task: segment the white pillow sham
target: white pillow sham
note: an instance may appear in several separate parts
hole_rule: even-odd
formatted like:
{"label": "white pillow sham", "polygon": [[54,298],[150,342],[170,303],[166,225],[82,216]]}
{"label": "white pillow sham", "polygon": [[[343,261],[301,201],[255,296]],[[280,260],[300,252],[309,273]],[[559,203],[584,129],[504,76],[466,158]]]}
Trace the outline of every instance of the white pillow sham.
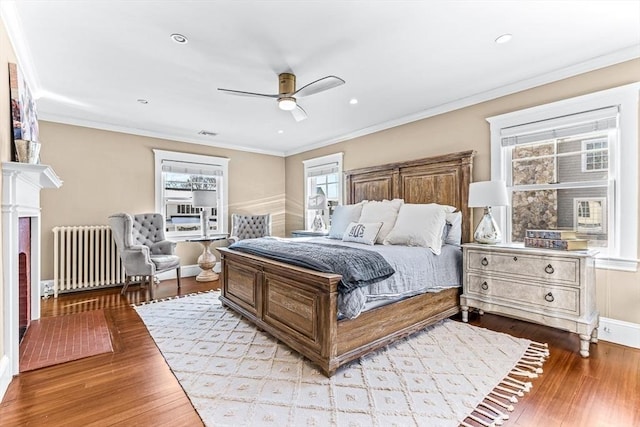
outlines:
{"label": "white pillow sham", "polygon": [[372,223],[367,223],[352,222],[348,226],[343,236],[343,241],[361,243],[369,245],[375,245],[376,239],[383,224],[382,222]]}
{"label": "white pillow sham", "polygon": [[447,232],[444,239],[444,243],[447,244],[460,245],[462,238],[462,213],[458,211],[459,212],[454,212],[446,213],[446,222]]}
{"label": "white pillow sham", "polygon": [[400,209],[394,227],[384,240],[384,244],[429,247],[434,254],[438,255],[441,253],[442,241],[442,233],[446,220],[446,216],[447,210],[444,206],[436,204],[403,204]]}
{"label": "white pillow sham", "polygon": [[350,223],[354,222],[358,222],[362,211],[362,207],[367,202],[360,202],[360,203],[348,205],[339,205],[335,207],[331,220],[331,225],[329,231],[328,237],[334,239],[342,239],[345,232]]}
{"label": "white pillow sham", "polygon": [[382,244],[385,238],[393,228],[400,208],[404,203],[402,199],[392,199],[394,200],[370,201],[363,206],[361,215],[358,222],[363,223],[370,223],[381,222],[383,223],[375,243]]}

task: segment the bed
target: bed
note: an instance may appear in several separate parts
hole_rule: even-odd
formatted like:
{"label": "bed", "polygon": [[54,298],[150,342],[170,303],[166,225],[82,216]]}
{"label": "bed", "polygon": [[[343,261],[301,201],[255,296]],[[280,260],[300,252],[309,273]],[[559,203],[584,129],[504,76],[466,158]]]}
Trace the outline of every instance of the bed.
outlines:
{"label": "bed", "polygon": [[[219,248],[222,262],[221,281],[221,300],[224,305],[239,313],[262,329],[315,363],[325,375],[330,376],[341,366],[385,345],[459,312],[459,287],[417,295],[369,310],[352,319],[338,317],[338,288],[341,278],[338,274],[325,273],[226,248]],[[348,205],[365,200],[404,199],[405,203],[435,203],[456,207],[462,214],[462,242],[468,242],[472,223],[471,212],[467,204],[474,152],[467,151],[360,169],[345,172]]]}

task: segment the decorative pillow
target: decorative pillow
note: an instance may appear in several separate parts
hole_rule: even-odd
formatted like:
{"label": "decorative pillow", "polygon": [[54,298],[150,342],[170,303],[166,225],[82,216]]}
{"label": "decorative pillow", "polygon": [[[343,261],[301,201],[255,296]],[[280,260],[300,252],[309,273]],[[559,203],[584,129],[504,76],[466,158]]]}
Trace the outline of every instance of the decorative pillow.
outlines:
{"label": "decorative pillow", "polygon": [[444,244],[460,245],[462,238],[462,213],[458,211],[459,212],[446,213],[446,225],[447,231],[446,236],[444,236]]}
{"label": "decorative pillow", "polygon": [[375,245],[376,239],[383,224],[382,222],[372,223],[365,223],[351,222],[348,226],[343,236],[343,241],[361,243],[369,245]]}
{"label": "decorative pillow", "polygon": [[331,220],[331,224],[328,237],[334,239],[342,239],[345,231],[350,223],[354,222],[358,222],[361,214],[362,208],[365,202],[361,202],[357,204],[347,205],[340,205],[335,207]]}
{"label": "decorative pillow", "polygon": [[402,199],[392,199],[394,200],[370,201],[363,206],[361,215],[358,222],[365,223],[370,223],[381,222],[383,223],[375,243],[383,244],[382,243],[387,235],[392,229],[396,221],[399,209],[404,203]]}
{"label": "decorative pillow", "polygon": [[445,226],[446,218],[446,210],[443,206],[435,204],[403,204],[399,211],[396,223],[391,231],[384,240],[384,244],[429,247],[434,254],[439,255],[441,251],[443,226]]}

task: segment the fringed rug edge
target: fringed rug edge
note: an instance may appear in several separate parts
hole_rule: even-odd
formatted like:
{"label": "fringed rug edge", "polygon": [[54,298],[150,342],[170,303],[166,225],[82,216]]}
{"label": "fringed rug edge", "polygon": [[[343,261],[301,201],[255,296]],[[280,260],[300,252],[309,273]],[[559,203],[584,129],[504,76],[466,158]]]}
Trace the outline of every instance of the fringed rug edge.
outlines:
{"label": "fringed rug edge", "polygon": [[503,425],[505,421],[509,419],[509,412],[515,411],[514,404],[518,403],[518,398],[522,398],[532,387],[532,382],[525,380],[536,378],[543,373],[542,366],[549,356],[548,344],[535,342],[532,341],[522,356],[509,373],[476,407],[459,425],[466,427],[472,427],[483,426],[490,427]]}

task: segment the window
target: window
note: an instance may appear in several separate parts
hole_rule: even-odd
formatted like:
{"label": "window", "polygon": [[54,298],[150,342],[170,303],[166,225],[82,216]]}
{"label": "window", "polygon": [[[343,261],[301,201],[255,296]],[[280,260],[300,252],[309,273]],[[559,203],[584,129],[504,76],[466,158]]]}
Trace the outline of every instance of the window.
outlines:
{"label": "window", "polygon": [[[209,209],[208,226],[211,233],[225,233],[227,229],[227,221],[228,159],[208,156],[158,150],[154,150],[155,158],[156,210],[164,215],[166,224],[166,237],[176,240],[183,240],[202,235],[200,215],[203,209]],[[208,208],[194,207],[192,201],[192,190],[202,190],[215,191],[216,205]]]}
{"label": "window", "polygon": [[574,199],[574,228],[579,233],[593,238],[597,237],[593,235],[600,235],[606,233],[606,198],[598,198],[596,199]]}
{"label": "window", "polygon": [[[303,161],[304,167],[304,177],[305,229],[312,229],[312,225],[317,215],[321,217],[326,228],[329,228],[332,214],[336,206],[341,203],[342,199],[343,180],[342,173],[342,153],[339,153]],[[315,202],[323,199],[324,200],[319,207]]]}
{"label": "window", "polygon": [[597,171],[606,171],[608,168],[608,143],[607,138],[600,138],[596,139],[582,141],[582,148],[583,152],[582,161],[582,172]]}
{"label": "window", "polygon": [[556,228],[576,229],[579,238],[589,239],[589,247],[598,250],[598,267],[623,269],[635,271],[637,267],[637,232],[638,210],[637,205],[638,175],[636,170],[638,131],[638,83],[490,118],[492,155],[491,173],[494,180],[505,179],[510,195],[511,206],[495,215],[504,232],[506,243],[522,243],[527,228],[551,229]]}

